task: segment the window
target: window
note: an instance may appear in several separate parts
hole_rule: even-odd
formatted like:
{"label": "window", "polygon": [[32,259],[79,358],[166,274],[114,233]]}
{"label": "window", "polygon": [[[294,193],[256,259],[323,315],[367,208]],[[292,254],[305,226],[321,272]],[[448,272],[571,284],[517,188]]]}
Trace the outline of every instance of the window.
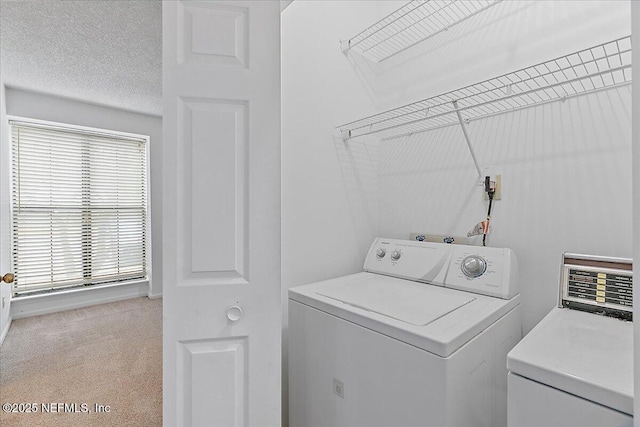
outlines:
{"label": "window", "polygon": [[11,121],[12,143],[12,260],[15,276],[14,295],[21,296],[77,287],[119,282],[147,278],[146,242],[147,238],[146,138],[135,137],[34,123]]}

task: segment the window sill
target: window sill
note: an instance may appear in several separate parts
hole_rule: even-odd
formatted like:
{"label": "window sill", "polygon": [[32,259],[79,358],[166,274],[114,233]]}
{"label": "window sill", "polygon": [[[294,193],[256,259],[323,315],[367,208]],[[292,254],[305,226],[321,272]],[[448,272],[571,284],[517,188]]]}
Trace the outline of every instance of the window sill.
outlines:
{"label": "window sill", "polygon": [[134,298],[148,296],[149,290],[149,280],[137,280],[128,282],[116,283],[64,290],[58,292],[12,297],[10,311],[13,319],[42,315],[62,311]]}

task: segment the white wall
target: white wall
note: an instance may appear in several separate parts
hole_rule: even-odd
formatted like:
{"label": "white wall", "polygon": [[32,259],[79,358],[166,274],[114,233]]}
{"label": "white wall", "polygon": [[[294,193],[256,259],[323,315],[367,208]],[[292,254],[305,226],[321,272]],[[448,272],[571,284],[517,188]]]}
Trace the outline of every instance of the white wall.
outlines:
{"label": "white wall", "polygon": [[[429,46],[409,60],[402,57],[371,72],[354,54],[347,58],[340,53],[336,40],[349,37],[372,22],[381,9],[377,3],[316,2],[295,2],[283,12],[283,282],[285,288],[359,269],[368,239],[357,234],[357,225],[367,217],[361,214],[352,220],[349,209],[354,194],[344,174],[354,170],[340,155],[341,142],[333,142],[334,126],[391,106],[397,106],[631,33],[627,2],[504,2],[447,33],[453,41]],[[468,127],[481,165],[503,172],[503,200],[495,203],[491,245],[512,247],[520,258],[524,308],[524,328],[526,332],[555,304],[559,261],[562,250],[631,257],[630,88],[623,88],[472,122]],[[359,172],[361,193],[374,186],[371,216],[379,222],[376,233],[391,237],[407,237],[412,230],[463,235],[487,212],[481,190],[476,188],[472,164],[459,128],[453,127],[381,144],[350,141],[357,148],[354,161]]]}
{"label": "white wall", "polygon": [[[556,303],[560,256],[563,251],[631,257],[631,88],[627,87],[545,105],[470,123],[468,129],[480,165],[502,173],[502,200],[494,203],[489,245],[511,247],[519,258],[524,332],[528,332]],[[382,108],[398,105],[460,87],[630,34],[629,3],[624,1],[612,2],[581,1],[540,2],[503,2],[463,24],[448,31],[441,44],[431,42],[425,49],[428,53],[408,58],[398,58],[375,76],[370,84]],[[487,204],[483,199],[482,189],[477,187],[476,172],[459,126],[455,126],[380,143],[378,150],[379,234],[390,237],[406,238],[412,230],[462,236],[486,215]]]}
{"label": "white wall", "polygon": [[[10,168],[8,146],[9,132],[6,123],[6,93],[1,74],[0,75],[0,276],[10,272],[10,224],[9,219],[10,211],[9,172]],[[0,281],[0,345],[1,345],[9,329],[12,320],[10,312],[11,285]]]}
{"label": "white wall", "polygon": [[354,175],[352,161],[364,162],[368,154],[359,143],[350,158],[342,142],[334,137],[334,126],[347,120],[375,112],[373,100],[340,50],[339,38],[347,38],[397,7],[398,2],[329,1],[309,1],[295,0],[282,13],[281,40],[282,78],[282,229],[283,373],[283,425],[288,425],[287,364],[287,292],[290,287],[356,272],[362,269],[365,254],[377,230],[375,201],[371,197],[372,186],[363,184],[371,181],[374,165],[370,160],[367,168]]}
{"label": "white wall", "polygon": [[[634,258],[634,287],[633,292],[634,296],[634,355],[635,367],[634,383],[635,387],[634,394],[634,426],[640,427],[640,363],[638,355],[640,355],[640,296],[640,280],[636,279],[640,276],[640,87],[636,84],[633,89],[633,178],[633,238],[634,246],[633,250]],[[640,2],[631,2],[632,34],[633,57],[640,58]],[[633,78],[636,82],[640,81],[640,67],[633,67]]]}
{"label": "white wall", "polygon": [[149,297],[159,297],[162,293],[162,212],[161,206],[162,196],[162,119],[158,117],[135,113],[81,102],[74,100],[55,97],[11,88],[7,88],[6,96],[7,106],[7,114],[17,116],[83,126],[148,135],[150,139],[150,174],[149,193],[151,205],[151,239],[152,269],[151,285],[149,293]]}
{"label": "white wall", "polygon": [[[346,56],[340,52],[338,40],[349,38],[401,4],[366,1],[317,2],[297,0],[282,13],[282,252],[283,304],[289,287],[359,271],[369,242],[376,235],[407,238],[412,231],[462,235],[486,215],[486,204],[475,182],[474,170],[459,129],[454,127],[387,142],[351,140],[349,153],[335,135],[334,126],[378,112],[471,84],[603,42],[630,34],[629,1],[505,1],[422,45],[380,65],[373,65],[352,51]],[[629,257],[632,253],[631,180],[631,90],[627,87],[472,122],[468,128],[481,164],[503,174],[503,200],[495,203],[489,245],[511,247],[519,257],[524,314],[523,329],[527,332],[556,304],[560,255],[565,251]]]}
{"label": "white wall", "polygon": [[389,12],[389,2],[339,1],[294,1],[282,13],[282,221],[283,289],[296,285],[342,275],[361,269],[364,255],[376,228],[374,206],[366,207],[356,198],[349,198],[351,191],[358,191],[358,185],[341,140],[334,138],[334,127],[342,121],[375,112],[373,101],[346,59],[340,52],[339,39],[347,37],[380,17],[385,5]]}

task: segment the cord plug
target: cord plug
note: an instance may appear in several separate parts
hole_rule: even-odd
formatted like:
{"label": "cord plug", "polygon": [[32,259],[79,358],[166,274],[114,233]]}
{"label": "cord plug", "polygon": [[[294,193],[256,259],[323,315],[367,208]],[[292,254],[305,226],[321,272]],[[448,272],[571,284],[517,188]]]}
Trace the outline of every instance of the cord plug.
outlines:
{"label": "cord plug", "polygon": [[489,199],[492,200],[495,193],[496,187],[496,183],[495,181],[491,181],[490,176],[485,176],[485,191],[488,195]]}

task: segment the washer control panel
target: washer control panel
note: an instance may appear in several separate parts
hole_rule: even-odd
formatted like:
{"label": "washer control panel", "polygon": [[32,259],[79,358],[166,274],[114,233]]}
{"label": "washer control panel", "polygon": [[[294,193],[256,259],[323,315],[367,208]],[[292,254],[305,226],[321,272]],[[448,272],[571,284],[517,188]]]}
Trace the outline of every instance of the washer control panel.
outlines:
{"label": "washer control panel", "polygon": [[381,274],[443,286],[486,295],[509,299],[518,293],[517,272],[517,264],[515,256],[510,249],[448,244],[405,240],[376,238],[373,243],[366,258],[364,268],[368,272]]}

